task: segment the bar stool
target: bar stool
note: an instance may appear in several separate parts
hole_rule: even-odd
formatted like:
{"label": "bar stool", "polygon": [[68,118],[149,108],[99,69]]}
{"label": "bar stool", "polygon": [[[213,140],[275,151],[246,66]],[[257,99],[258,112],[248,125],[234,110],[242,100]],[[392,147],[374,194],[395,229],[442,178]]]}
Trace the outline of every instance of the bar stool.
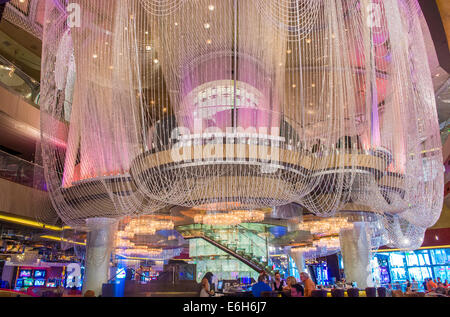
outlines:
{"label": "bar stool", "polygon": [[311,297],[327,297],[327,291],[325,290],[313,290],[311,294]]}
{"label": "bar stool", "polygon": [[345,290],[343,289],[332,289],[331,292],[332,297],[345,297]]}
{"label": "bar stool", "polygon": [[378,287],[377,289],[378,297],[386,297],[386,288],[384,287]]}
{"label": "bar stool", "polygon": [[377,289],[374,287],[367,287],[366,289],[365,287],[366,297],[376,297],[377,293]]}
{"label": "bar stool", "polygon": [[351,289],[347,289],[348,298],[349,297],[359,297],[359,289],[357,288],[349,288]]}

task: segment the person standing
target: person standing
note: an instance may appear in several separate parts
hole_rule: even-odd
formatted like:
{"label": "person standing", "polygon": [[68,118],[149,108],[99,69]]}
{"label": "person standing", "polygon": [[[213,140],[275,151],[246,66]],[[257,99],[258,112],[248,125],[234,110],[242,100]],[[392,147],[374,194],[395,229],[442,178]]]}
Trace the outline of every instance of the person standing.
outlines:
{"label": "person standing", "polygon": [[201,284],[200,297],[207,297],[211,296],[212,293],[211,286],[213,280],[213,276],[214,276],[211,272],[207,272],[202,279]]}
{"label": "person standing", "polygon": [[307,297],[311,297],[312,293],[312,292],[316,287],[315,283],[312,281],[308,273],[304,272],[301,272],[300,274],[300,278],[304,285],[304,296]]}
{"label": "person standing", "polygon": [[272,289],[273,291],[277,291],[281,292],[285,286],[285,284],[283,280],[281,280],[281,276],[279,272],[275,272],[275,279],[272,284]]}
{"label": "person standing", "polygon": [[210,297],[211,293],[210,292],[210,285],[208,279],[205,277],[204,277],[201,282],[201,286],[200,297]]}
{"label": "person standing", "polygon": [[428,291],[427,284],[427,278],[425,278],[422,284],[423,287],[425,292]]}
{"label": "person standing", "polygon": [[429,277],[427,284],[427,290],[430,291],[431,291],[437,288],[437,284],[430,278]]}
{"label": "person standing", "polygon": [[406,282],[406,292],[410,292],[411,290],[411,284],[409,280],[409,278]]}
{"label": "person standing", "polygon": [[413,276],[411,284],[411,291],[415,292],[418,291],[419,288],[418,283]]}

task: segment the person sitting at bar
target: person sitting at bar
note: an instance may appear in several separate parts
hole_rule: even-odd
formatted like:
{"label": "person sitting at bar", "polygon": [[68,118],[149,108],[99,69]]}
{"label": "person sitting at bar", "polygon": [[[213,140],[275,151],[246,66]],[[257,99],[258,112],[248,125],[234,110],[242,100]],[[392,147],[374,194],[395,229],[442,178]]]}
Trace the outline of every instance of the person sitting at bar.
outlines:
{"label": "person sitting at bar", "polygon": [[304,286],[304,296],[307,297],[311,297],[312,293],[312,292],[316,287],[315,283],[312,281],[308,273],[304,272],[301,272],[300,274],[300,278]]}
{"label": "person sitting at bar", "polygon": [[287,282],[287,286],[284,289],[286,296],[291,297],[303,297],[304,293],[304,288],[296,281],[295,277],[291,276],[289,276],[286,281]]}
{"label": "person sitting at bar", "polygon": [[272,289],[273,291],[277,291],[281,292],[285,286],[285,283],[282,279],[281,281],[281,276],[279,272],[275,272],[275,279],[272,284]]}
{"label": "person sitting at bar", "polygon": [[271,287],[267,284],[267,276],[265,275],[260,275],[258,278],[258,283],[254,284],[252,287],[252,293],[254,297],[261,297],[261,292],[270,292],[272,291]]}
{"label": "person sitting at bar", "polygon": [[428,291],[432,291],[436,289],[437,288],[437,284],[430,278],[429,277],[427,284],[427,289]]}

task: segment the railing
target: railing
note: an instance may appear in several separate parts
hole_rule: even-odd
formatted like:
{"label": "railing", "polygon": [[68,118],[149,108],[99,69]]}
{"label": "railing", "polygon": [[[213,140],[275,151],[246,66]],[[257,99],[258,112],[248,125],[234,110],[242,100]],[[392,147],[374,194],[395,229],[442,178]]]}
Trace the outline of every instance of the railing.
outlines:
{"label": "railing", "polygon": [[6,152],[0,151],[0,178],[6,179],[13,182],[26,186],[45,191],[47,191],[47,188],[44,175],[44,170],[42,166],[35,164],[25,160],[21,159]]}
{"label": "railing", "polygon": [[262,254],[261,262],[268,264],[270,263],[270,259],[268,256],[268,244],[266,240],[242,225],[238,226],[240,232],[243,236],[247,238],[248,241],[250,241],[250,253],[253,254]]}
{"label": "railing", "polygon": [[15,65],[4,57],[0,55],[0,85],[11,92],[20,96],[26,101],[35,107],[39,109],[38,102],[40,91],[40,83],[29,76],[21,70]]}

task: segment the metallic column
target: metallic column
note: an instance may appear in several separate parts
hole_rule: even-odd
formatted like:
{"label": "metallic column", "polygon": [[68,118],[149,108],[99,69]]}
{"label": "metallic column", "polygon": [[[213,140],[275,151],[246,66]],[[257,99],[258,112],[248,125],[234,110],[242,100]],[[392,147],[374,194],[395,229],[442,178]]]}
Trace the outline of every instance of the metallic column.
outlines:
{"label": "metallic column", "polygon": [[96,296],[101,295],[102,291],[102,285],[108,281],[108,276],[111,253],[114,239],[116,220],[105,218],[95,218],[87,220],[87,224],[90,229],[87,238],[87,245],[85,265],[85,273],[82,294],[89,290],[94,291]]}

